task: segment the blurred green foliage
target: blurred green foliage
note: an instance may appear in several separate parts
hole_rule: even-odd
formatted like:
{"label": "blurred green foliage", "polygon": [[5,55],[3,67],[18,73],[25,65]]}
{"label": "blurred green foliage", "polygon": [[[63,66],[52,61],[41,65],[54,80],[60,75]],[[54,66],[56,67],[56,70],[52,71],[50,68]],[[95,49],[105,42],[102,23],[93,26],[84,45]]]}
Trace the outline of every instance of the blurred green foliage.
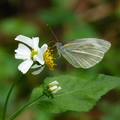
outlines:
{"label": "blurred green foliage", "polygon": [[[54,55],[57,59],[55,61],[57,64],[54,71],[50,71],[47,67],[44,69],[40,75],[36,76],[31,75],[31,70],[24,76],[16,86],[12,94],[11,100],[7,111],[7,117],[11,114],[21,106],[25,104],[25,102],[29,100],[30,92],[31,94],[32,89],[40,85],[44,79],[48,76],[56,76],[62,74],[70,74],[74,76],[79,76],[83,78],[92,78],[101,73],[120,77],[120,53],[119,55],[120,47],[120,26],[119,28],[120,20],[120,4],[119,0],[56,0],[47,0],[43,1],[37,0],[16,0],[2,0],[0,3],[0,95],[1,93],[0,102],[0,117],[2,114],[3,108],[3,104],[8,91],[11,85],[16,77],[19,73],[17,67],[21,61],[15,60],[14,55],[14,50],[17,48],[18,42],[14,41],[14,39],[17,35],[21,34],[25,35],[29,37],[33,37],[37,36],[40,37],[40,46],[44,43],[48,43],[48,45],[52,47],[54,45],[53,40],[55,41],[54,37],[46,25],[47,23],[51,27],[60,42],[67,41],[71,39],[82,38],[90,38],[95,37],[105,39],[111,42],[112,46],[110,50],[106,54],[104,58],[100,63],[93,67],[89,69],[77,69],[70,65],[65,59],[61,57],[58,60],[58,55],[56,50],[54,50]],[[120,118],[118,113],[119,109],[118,107],[120,103],[120,87],[119,87],[113,91],[109,92],[109,98],[107,93],[98,103],[95,108],[90,111],[86,113],[78,113],[69,111],[65,113],[61,114],[55,114],[51,115],[35,109],[28,110],[17,119],[18,120],[26,118],[26,120],[36,120],[40,119],[49,120],[56,119],[71,120],[69,119],[78,120],[119,120]],[[116,98],[115,100],[111,101],[112,98]],[[28,117],[30,114],[31,118]]]}
{"label": "blurred green foliage", "polygon": [[9,35],[11,35],[14,34],[12,35],[19,34],[32,35],[33,36],[38,34],[38,30],[37,26],[33,25],[35,24],[29,23],[26,21],[24,21],[24,18],[6,18],[8,19],[3,19],[5,20],[1,21],[1,27],[2,31],[8,34]]}

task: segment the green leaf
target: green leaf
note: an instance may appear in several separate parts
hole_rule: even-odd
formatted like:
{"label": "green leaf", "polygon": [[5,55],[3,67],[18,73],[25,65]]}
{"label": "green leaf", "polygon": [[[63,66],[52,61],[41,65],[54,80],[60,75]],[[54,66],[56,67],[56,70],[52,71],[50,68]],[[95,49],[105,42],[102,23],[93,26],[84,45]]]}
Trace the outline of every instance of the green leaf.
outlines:
{"label": "green leaf", "polygon": [[39,87],[34,89],[31,97],[31,101],[33,101],[42,94],[42,90],[43,90],[45,85],[46,87],[50,82],[55,81],[55,80],[59,82],[59,87],[60,85],[62,89],[52,96],[54,96],[54,98],[49,98],[46,96],[45,96],[35,103],[36,107],[37,107],[41,110],[42,110],[54,113],[64,112],[68,110],[77,111],[81,112],[82,111],[89,111],[95,104],[100,98],[103,95],[110,90],[114,88],[120,84],[120,78],[104,75],[99,75],[99,76],[95,78],[90,80],[86,79],[84,79],[68,75],[61,75],[57,77],[49,77],[44,80],[44,84]]}

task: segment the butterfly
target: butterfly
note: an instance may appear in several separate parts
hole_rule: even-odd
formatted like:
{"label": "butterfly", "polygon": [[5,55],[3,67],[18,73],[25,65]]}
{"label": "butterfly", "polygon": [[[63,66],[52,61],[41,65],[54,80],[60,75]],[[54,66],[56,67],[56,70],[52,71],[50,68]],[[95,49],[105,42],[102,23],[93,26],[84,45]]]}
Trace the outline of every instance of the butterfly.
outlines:
{"label": "butterfly", "polygon": [[77,68],[82,68],[86,69],[91,67],[95,65],[100,62],[103,58],[105,54],[109,49],[111,45],[111,43],[105,40],[96,38],[84,38],[80,39],[75,39],[65,42],[66,43],[61,43],[57,42],[55,45],[59,54],[60,55],[61,55],[72,65]]}

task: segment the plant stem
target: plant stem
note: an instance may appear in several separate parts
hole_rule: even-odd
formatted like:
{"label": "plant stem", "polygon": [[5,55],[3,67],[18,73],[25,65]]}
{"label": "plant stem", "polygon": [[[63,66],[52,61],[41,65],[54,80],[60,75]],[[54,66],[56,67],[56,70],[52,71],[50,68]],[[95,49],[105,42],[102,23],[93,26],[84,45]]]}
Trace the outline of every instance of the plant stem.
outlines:
{"label": "plant stem", "polygon": [[24,74],[20,74],[14,82],[11,87],[7,95],[4,107],[3,113],[2,120],[5,120],[6,112],[9,99],[12,91],[17,82],[18,82],[23,75]]}
{"label": "plant stem", "polygon": [[13,120],[15,118],[21,113],[28,108],[33,105],[38,101],[39,101],[42,96],[44,96],[44,94],[40,96],[34,100],[27,104],[21,108],[8,119],[9,120]]}

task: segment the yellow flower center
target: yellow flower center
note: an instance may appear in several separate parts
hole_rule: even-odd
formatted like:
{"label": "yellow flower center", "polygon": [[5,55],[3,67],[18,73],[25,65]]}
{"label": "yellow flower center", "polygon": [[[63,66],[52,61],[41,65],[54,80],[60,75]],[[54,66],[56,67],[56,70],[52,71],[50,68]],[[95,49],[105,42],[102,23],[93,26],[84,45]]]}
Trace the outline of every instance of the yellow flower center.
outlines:
{"label": "yellow flower center", "polygon": [[33,56],[38,54],[38,51],[36,51],[32,50],[31,57],[31,58],[35,57]]}
{"label": "yellow flower center", "polygon": [[50,70],[54,70],[54,66],[56,65],[53,60],[56,58],[53,58],[53,54],[51,52],[53,51],[49,49],[47,49],[45,53],[43,55],[44,60],[46,65],[48,66]]}

